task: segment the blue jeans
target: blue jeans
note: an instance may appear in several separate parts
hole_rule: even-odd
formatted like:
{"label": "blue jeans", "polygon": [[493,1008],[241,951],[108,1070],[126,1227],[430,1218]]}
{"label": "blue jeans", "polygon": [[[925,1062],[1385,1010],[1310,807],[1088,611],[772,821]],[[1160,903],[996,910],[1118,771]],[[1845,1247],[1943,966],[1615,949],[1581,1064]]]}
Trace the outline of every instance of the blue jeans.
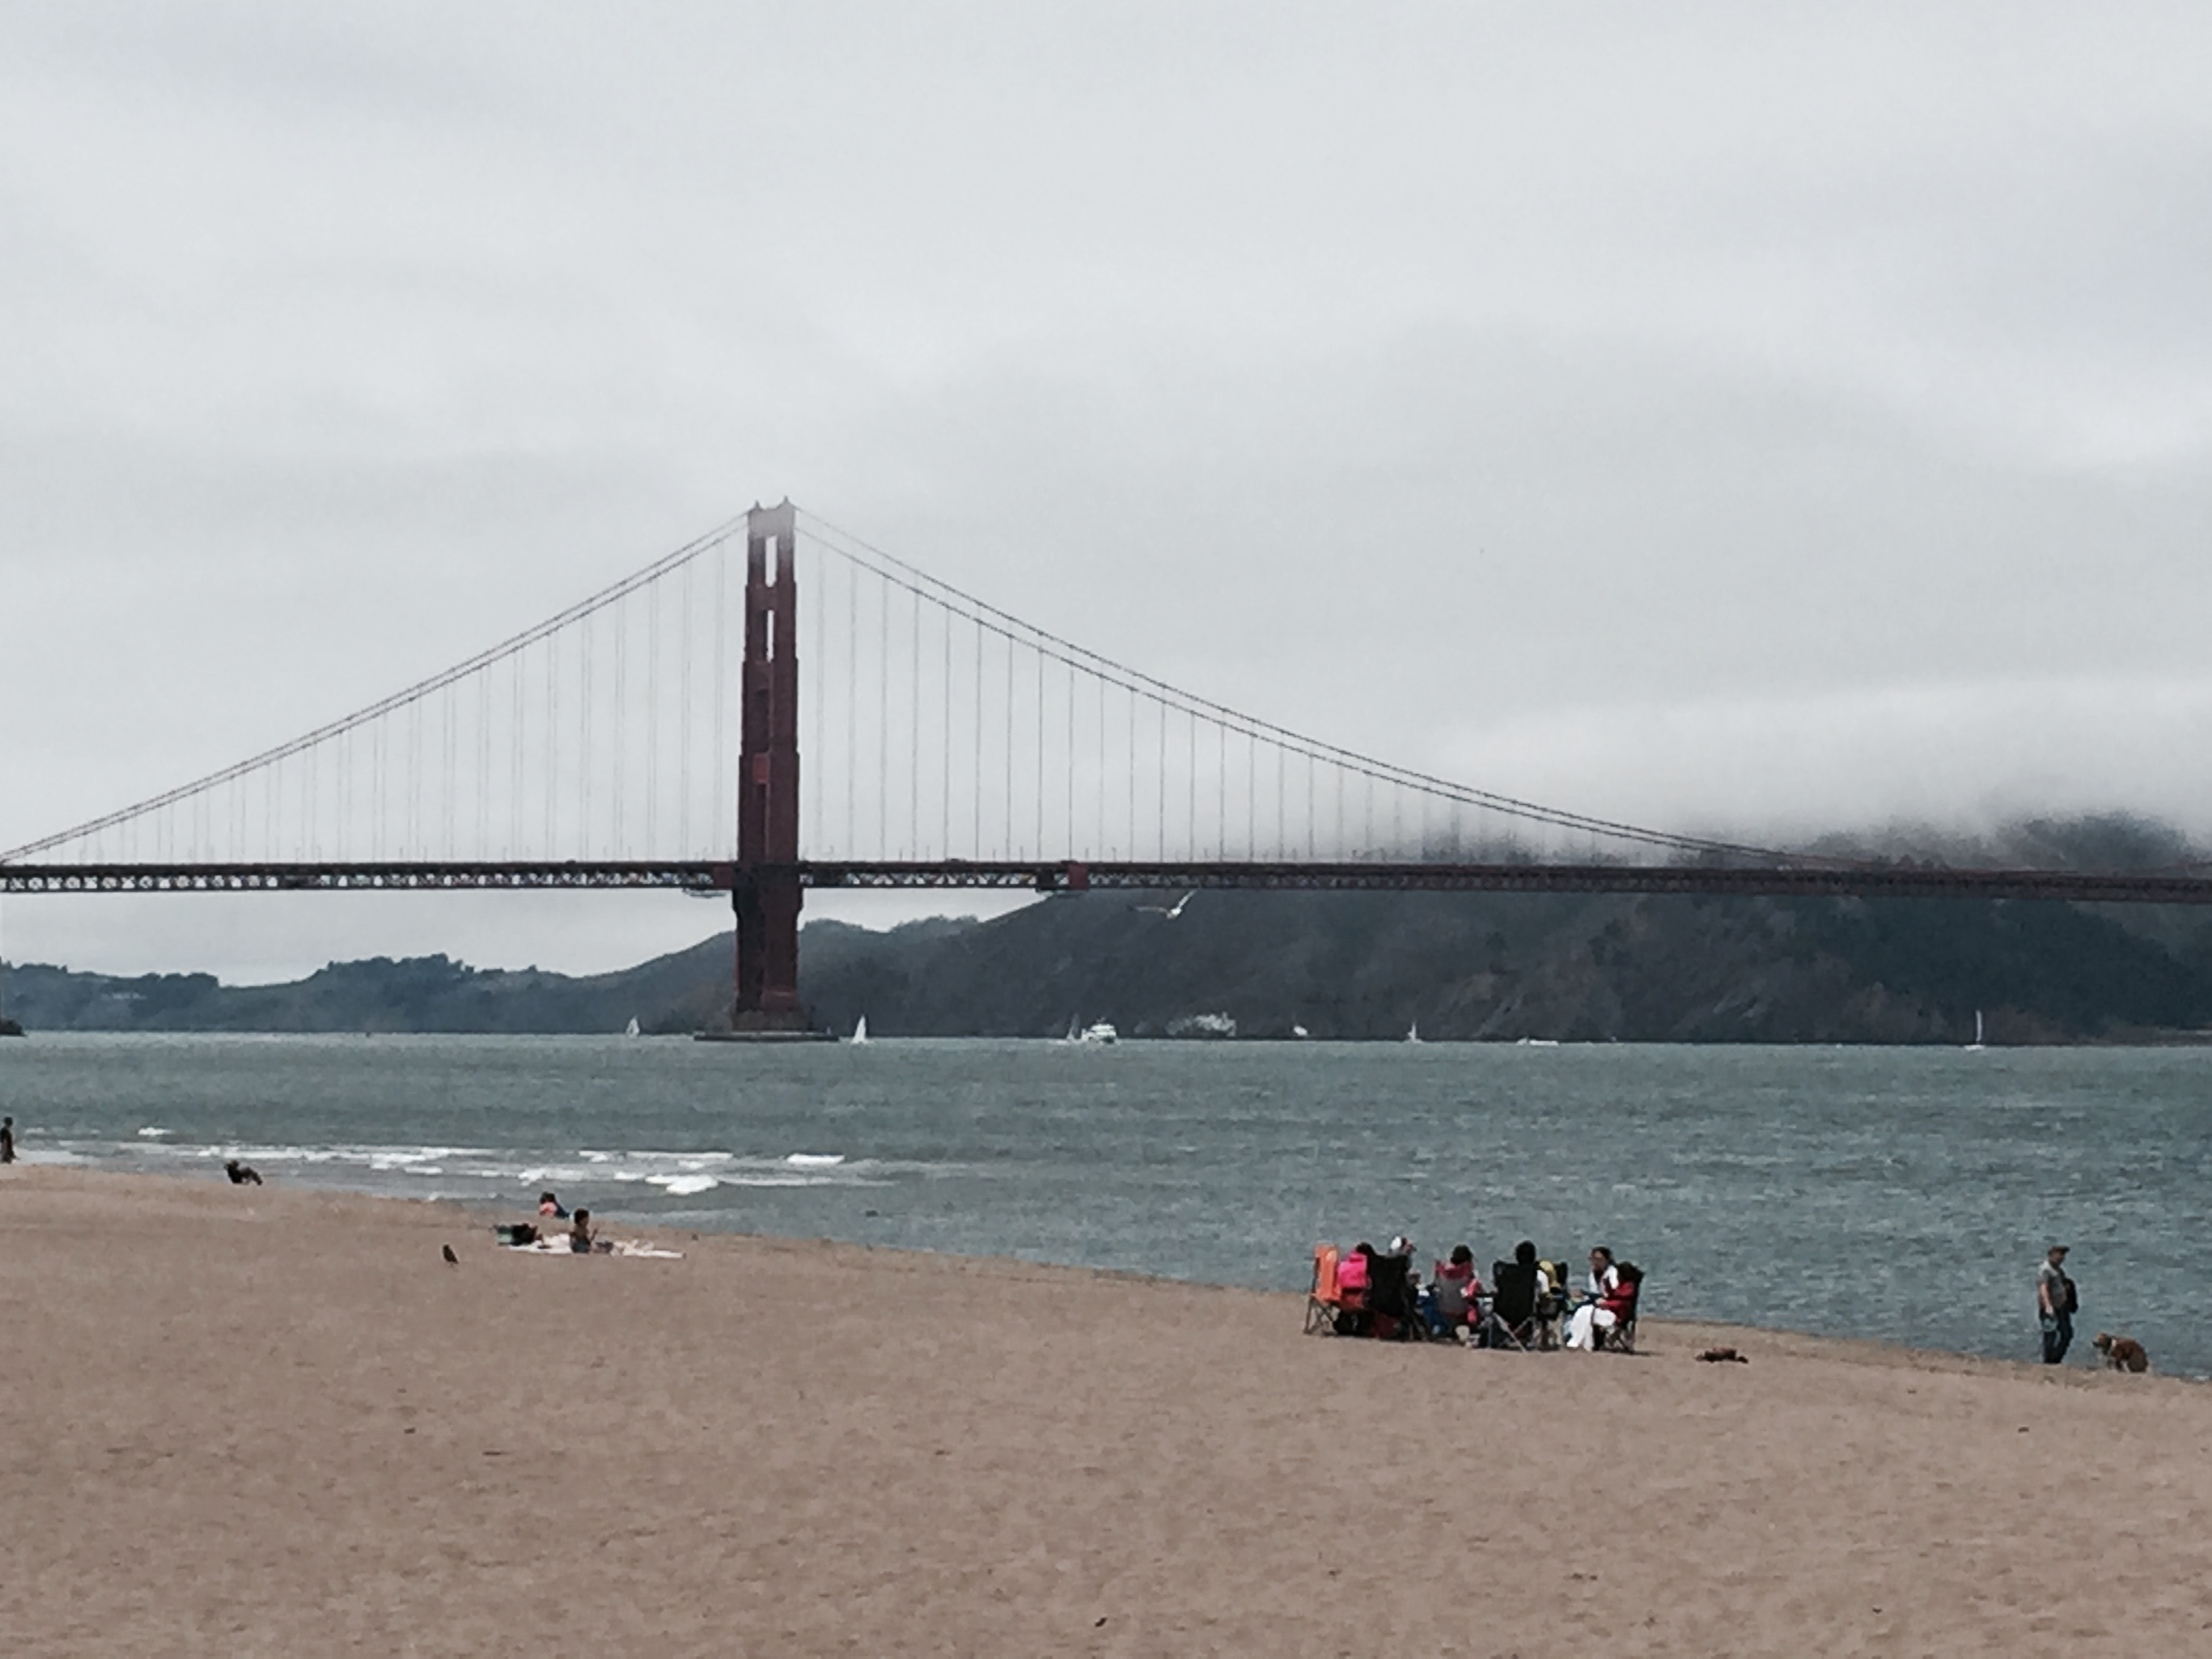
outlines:
{"label": "blue jeans", "polygon": [[2043,1360],[2045,1364],[2057,1364],[2061,1363],[2071,1342],[2073,1333],[2071,1315],[2061,1311],[2041,1319]]}

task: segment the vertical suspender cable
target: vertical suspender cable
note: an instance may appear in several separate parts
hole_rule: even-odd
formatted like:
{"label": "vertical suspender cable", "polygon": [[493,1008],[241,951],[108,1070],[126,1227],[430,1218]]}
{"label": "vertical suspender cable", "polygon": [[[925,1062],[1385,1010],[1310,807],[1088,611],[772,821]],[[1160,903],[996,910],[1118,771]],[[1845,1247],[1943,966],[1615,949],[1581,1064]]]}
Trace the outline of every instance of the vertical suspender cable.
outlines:
{"label": "vertical suspender cable", "polygon": [[647,615],[646,750],[646,772],[642,854],[650,857],[660,851],[657,837],[659,748],[659,703],[661,590],[658,582],[647,586],[641,595]]}
{"label": "vertical suspender cable", "polygon": [[951,799],[953,786],[952,749],[953,694],[953,661],[952,638],[955,619],[950,609],[940,610],[943,635],[943,750],[941,759],[941,830],[938,857],[948,859],[951,856]]}
{"label": "vertical suspender cable", "polygon": [[1152,854],[1165,864],[1168,857],[1168,706],[1163,702],[1159,708],[1159,843]]}
{"label": "vertical suspender cable", "polygon": [[969,849],[969,856],[982,859],[982,617],[975,617],[975,816],[969,822],[974,843]]}
{"label": "vertical suspender cable", "polygon": [[491,755],[490,734],[491,676],[488,668],[478,671],[475,677],[477,695],[477,763],[475,769],[476,834],[472,857],[486,860],[491,857],[489,831]]}
{"label": "vertical suspender cable", "polygon": [[1128,734],[1127,751],[1128,769],[1127,803],[1128,813],[1128,832],[1125,855],[1133,862],[1137,855],[1137,730],[1138,699],[1134,687],[1124,687],[1127,707]]}
{"label": "vertical suspender cable", "polygon": [[734,854],[734,836],[735,806],[725,789],[728,765],[725,748],[726,732],[727,621],[727,586],[728,544],[726,539],[715,552],[712,678],[710,792],[709,820],[713,827],[708,845],[713,852]]}
{"label": "vertical suspender cable", "polygon": [[847,617],[848,656],[843,676],[848,720],[846,757],[846,832],[844,851],[850,857],[857,852],[857,761],[858,742],[857,711],[859,698],[858,617],[859,567],[848,562]]}
{"label": "vertical suspender cable", "polygon": [[921,659],[922,647],[922,599],[918,589],[910,591],[911,623],[909,736],[908,763],[909,773],[909,814],[908,826],[908,856],[918,860],[922,856],[920,820],[920,782],[922,767],[920,738],[922,694]]}
{"label": "vertical suspender cable", "polygon": [[558,672],[560,635],[555,633],[546,639],[546,711],[544,721],[544,803],[545,842],[541,856],[550,860],[558,841],[556,783],[559,709]]}
{"label": "vertical suspender cable", "polygon": [[1045,744],[1045,714],[1046,659],[1042,650],[1036,651],[1037,691],[1035,711],[1036,741],[1036,841],[1034,856],[1041,860],[1045,856],[1044,802],[1046,787]]}
{"label": "vertical suspender cable", "polygon": [[519,653],[507,660],[511,684],[511,702],[508,749],[510,762],[510,796],[508,803],[508,841],[506,855],[512,860],[521,857],[526,732],[524,677],[525,653]]}
{"label": "vertical suspender cable", "polygon": [[891,588],[879,577],[877,585],[878,616],[878,654],[876,671],[878,685],[878,717],[876,737],[878,757],[878,820],[874,856],[883,858],[889,854],[888,816],[890,743],[888,693],[890,677],[890,613],[891,607]]}
{"label": "vertical suspender cable", "polygon": [[457,801],[459,695],[457,687],[441,694],[443,708],[444,749],[444,777],[441,792],[442,795],[443,843],[442,856],[448,863],[454,860]]}
{"label": "vertical suspender cable", "polygon": [[609,608],[614,641],[614,698],[609,748],[611,751],[612,777],[610,853],[618,858],[624,850],[627,752],[629,744],[627,721],[627,672],[629,652],[629,615],[627,599]]}
{"label": "vertical suspender cable", "polygon": [[[577,795],[578,805],[578,856],[590,855],[592,834],[590,783],[595,769],[592,714],[597,706],[594,682],[596,618],[586,617],[577,629],[580,681]],[[614,626],[619,627],[618,609],[610,617]],[[554,848],[549,846],[544,855],[550,859],[556,855]]]}
{"label": "vertical suspender cable", "polygon": [[813,649],[807,660],[811,665],[811,695],[803,700],[810,722],[809,752],[817,757],[815,765],[802,767],[802,799],[811,793],[813,811],[806,831],[806,844],[810,851],[826,851],[828,845],[827,766],[823,744],[827,720],[824,708],[831,678],[827,670],[829,594],[829,562],[817,555],[812,568],[814,599],[808,607],[813,630]]}
{"label": "vertical suspender cable", "polygon": [[693,744],[693,604],[694,571],[688,562],[684,568],[679,592],[678,757],[677,831],[671,842],[679,856],[690,854],[696,843],[692,840],[690,816]]}

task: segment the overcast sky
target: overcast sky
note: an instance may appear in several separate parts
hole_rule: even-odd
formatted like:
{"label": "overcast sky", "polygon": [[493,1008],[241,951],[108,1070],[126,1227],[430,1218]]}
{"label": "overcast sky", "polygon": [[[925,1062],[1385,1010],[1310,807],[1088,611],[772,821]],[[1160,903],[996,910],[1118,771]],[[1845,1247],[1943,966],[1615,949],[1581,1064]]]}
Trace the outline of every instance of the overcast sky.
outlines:
{"label": "overcast sky", "polygon": [[[2132,808],[2212,834],[2212,12],[2200,5],[1006,5],[194,4],[73,4],[0,9],[0,837],[9,846],[233,760],[468,655],[760,499],[797,501],[1043,626],[1291,727],[1498,791],[1676,828],[1779,840],[1911,817],[1965,827],[2020,813]],[[9,957],[264,977],[367,951],[449,951],[480,963],[606,968],[695,938],[719,918],[679,898],[11,901],[0,941]]]}

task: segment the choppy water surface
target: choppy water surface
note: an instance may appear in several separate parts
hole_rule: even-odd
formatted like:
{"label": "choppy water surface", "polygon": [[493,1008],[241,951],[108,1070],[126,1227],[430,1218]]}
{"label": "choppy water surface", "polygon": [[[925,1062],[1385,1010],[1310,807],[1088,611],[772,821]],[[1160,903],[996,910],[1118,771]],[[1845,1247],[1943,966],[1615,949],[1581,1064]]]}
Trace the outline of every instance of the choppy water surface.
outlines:
{"label": "choppy water surface", "polygon": [[694,1229],[737,1229],[1121,1267],[1218,1282],[1302,1288],[1312,1243],[1410,1233],[1431,1255],[1464,1240],[1486,1264],[1523,1237],[1571,1258],[1601,1242],[1646,1267],[1653,1311],[1882,1338],[2022,1358],[2035,1352],[2031,1275],[2046,1241],[2069,1242],[2082,1298],[2077,1360],[2099,1328],[2137,1334],[2162,1370],[2212,1373],[2212,1325],[2201,1314],[2212,1050],[1851,1050],[1578,1046],[921,1042],[755,1048],[676,1040],[44,1036],[0,1045],[0,1107],[16,1116],[27,1158],[221,1179],[220,1159],[242,1155],[273,1182],[523,1204],[545,1186],[606,1216]]}

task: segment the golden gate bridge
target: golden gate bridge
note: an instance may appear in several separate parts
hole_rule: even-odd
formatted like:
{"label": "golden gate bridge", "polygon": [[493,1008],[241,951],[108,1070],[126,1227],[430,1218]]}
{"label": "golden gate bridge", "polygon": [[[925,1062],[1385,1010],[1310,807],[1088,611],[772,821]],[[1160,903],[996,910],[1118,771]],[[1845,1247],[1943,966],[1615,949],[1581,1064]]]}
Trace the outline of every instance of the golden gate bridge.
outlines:
{"label": "golden gate bridge", "polygon": [[799,916],[808,889],[1019,889],[1047,893],[1164,887],[1920,897],[2199,903],[2212,901],[2212,878],[2201,865],[2148,871],[1962,867],[1833,857],[1683,835],[1568,811],[1462,784],[1307,736],[1198,696],[1033,625],[786,502],[753,509],[546,620],[437,675],[222,769],[0,854],[0,894],[663,888],[728,896],[738,922],[732,1030],[773,1033],[805,1028],[798,993]]}

